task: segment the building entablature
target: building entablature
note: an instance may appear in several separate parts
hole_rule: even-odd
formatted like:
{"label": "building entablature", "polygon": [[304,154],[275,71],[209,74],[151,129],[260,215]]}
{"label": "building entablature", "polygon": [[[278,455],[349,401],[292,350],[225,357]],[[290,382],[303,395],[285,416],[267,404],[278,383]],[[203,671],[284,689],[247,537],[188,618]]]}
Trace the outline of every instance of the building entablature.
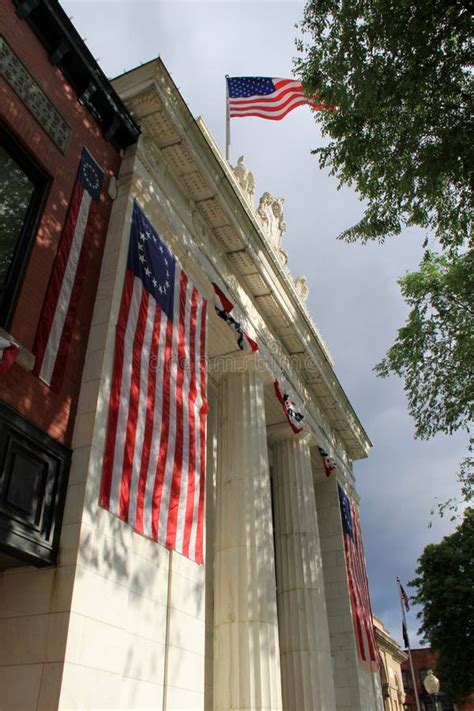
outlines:
{"label": "building entablature", "polygon": [[[294,282],[281,254],[281,247],[265,227],[262,211],[255,210],[238,177],[223,157],[202,120],[193,118],[162,62],[157,59],[116,79],[113,84],[143,129],[138,150],[139,160],[167,192],[167,199],[173,203],[174,220],[177,213],[194,237],[185,246],[212,281],[219,281],[245,318],[241,320],[254,330],[262,354],[276,378],[280,371],[304,404],[309,427],[316,433],[322,445],[327,446],[346,464],[366,456],[371,445],[334,372],[331,357],[305,306],[305,285]],[[215,247],[210,258],[209,244]]]}

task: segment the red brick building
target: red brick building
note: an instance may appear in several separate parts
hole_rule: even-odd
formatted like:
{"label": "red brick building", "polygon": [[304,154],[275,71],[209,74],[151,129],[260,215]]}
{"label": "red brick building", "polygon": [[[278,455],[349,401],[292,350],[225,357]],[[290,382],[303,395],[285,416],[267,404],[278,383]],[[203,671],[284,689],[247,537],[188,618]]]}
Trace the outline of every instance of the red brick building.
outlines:
{"label": "red brick building", "polygon": [[[437,654],[427,647],[411,650],[413,664],[421,708],[427,711],[436,709],[436,711],[451,711],[456,708],[459,711],[472,711],[474,707],[473,703],[468,703],[462,706],[455,706],[443,691],[443,683],[440,678],[440,689],[436,699],[437,706],[434,705],[434,700],[426,691],[424,687],[423,682],[428,669],[432,669],[436,676],[437,658]],[[409,660],[408,659],[402,663],[402,675],[406,697],[405,706],[408,711],[416,711],[416,705]]]}
{"label": "red brick building", "polygon": [[[16,362],[0,375],[0,569],[17,565],[20,558],[38,566],[55,561],[69,463],[71,439],[106,230],[112,202],[114,183],[121,162],[120,151],[137,140],[140,131],[56,0],[27,1],[6,0],[0,4],[0,274],[0,336],[4,347],[16,352]],[[77,259],[83,276],[71,288],[69,307],[61,338],[62,365],[52,386],[39,378],[38,344],[51,304],[54,279],[64,291],[74,247],[65,252],[67,237],[66,220],[75,207],[72,203],[84,150],[103,179],[94,202],[94,214]],[[63,307],[63,290],[56,298],[57,310]]]}

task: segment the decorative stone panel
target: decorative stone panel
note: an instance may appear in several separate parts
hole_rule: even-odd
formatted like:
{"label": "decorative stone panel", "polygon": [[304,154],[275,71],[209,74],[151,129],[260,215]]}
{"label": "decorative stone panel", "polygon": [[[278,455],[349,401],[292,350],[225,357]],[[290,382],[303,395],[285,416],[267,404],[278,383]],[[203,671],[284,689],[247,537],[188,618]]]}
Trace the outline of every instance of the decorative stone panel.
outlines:
{"label": "decorative stone panel", "polygon": [[22,62],[7,43],[4,37],[0,34],[0,73],[33,115],[42,128],[61,151],[65,153],[68,145],[71,132],[71,128],[67,123]]}

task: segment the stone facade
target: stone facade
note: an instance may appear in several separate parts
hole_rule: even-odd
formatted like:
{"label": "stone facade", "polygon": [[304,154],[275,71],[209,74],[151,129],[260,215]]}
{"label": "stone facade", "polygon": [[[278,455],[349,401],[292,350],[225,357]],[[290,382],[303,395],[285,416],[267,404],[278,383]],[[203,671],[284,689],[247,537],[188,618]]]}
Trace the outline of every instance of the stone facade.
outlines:
{"label": "stone facade", "polygon": [[407,656],[392,637],[378,618],[374,616],[374,623],[376,639],[379,648],[381,659],[381,666],[380,673],[385,711],[400,711],[404,709],[405,697],[401,668],[401,664],[407,660]]}

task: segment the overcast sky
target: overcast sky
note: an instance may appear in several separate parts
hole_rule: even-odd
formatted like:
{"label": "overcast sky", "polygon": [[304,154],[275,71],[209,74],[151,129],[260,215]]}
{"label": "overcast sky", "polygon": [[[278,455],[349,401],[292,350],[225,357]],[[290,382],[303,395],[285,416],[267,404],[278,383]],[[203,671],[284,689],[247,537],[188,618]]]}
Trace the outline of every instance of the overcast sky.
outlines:
{"label": "overcast sky", "polygon": [[[309,309],[334,358],[336,373],[374,445],[368,459],[355,464],[373,608],[397,640],[401,642],[401,622],[396,576],[405,584],[414,576],[416,562],[426,543],[438,541],[455,528],[447,519],[430,518],[430,510],[438,501],[459,493],[455,478],[456,469],[465,452],[465,437],[438,437],[427,442],[413,440],[414,429],[399,379],[379,380],[371,371],[390,345],[407,314],[395,280],[419,263],[424,235],[413,230],[382,245],[350,245],[337,240],[337,235],[356,221],[363,211],[354,190],[338,190],[336,181],[320,169],[310,151],[322,142],[309,108],[301,106],[280,122],[251,118],[232,120],[232,163],[243,153],[246,164],[255,173],[257,199],[265,190],[285,199],[287,231],[284,242],[293,276],[306,274],[310,288]],[[261,2],[124,0],[60,0],[107,76],[112,77],[160,55],[194,115],[203,117],[223,152],[225,145],[225,75],[291,77],[297,30],[293,27],[302,18],[303,2]],[[417,622],[413,611],[407,615],[412,646],[416,646]]]}

